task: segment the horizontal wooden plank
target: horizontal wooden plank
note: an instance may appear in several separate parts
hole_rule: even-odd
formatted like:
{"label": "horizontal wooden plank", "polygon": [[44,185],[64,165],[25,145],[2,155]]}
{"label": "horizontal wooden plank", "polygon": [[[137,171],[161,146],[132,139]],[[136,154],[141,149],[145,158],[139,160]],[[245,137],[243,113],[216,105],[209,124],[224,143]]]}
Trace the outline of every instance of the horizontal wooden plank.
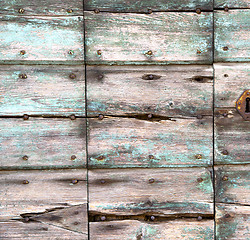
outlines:
{"label": "horizontal wooden plank", "polygon": [[0,115],[9,116],[13,115],[16,116],[22,116],[23,114],[36,115],[68,116],[72,114],[79,116],[85,116],[85,79],[84,66],[80,66],[40,65],[18,65],[12,66],[0,65],[0,82],[1,86],[0,93]]}
{"label": "horizontal wooden plank", "polygon": [[237,111],[236,109],[224,108],[222,109],[215,109],[215,164],[239,164],[250,163],[250,152],[249,143],[250,137],[249,139],[250,128],[249,121],[245,121],[242,117]]}
{"label": "horizontal wooden plank", "polygon": [[86,58],[88,63],[93,64],[156,64],[179,63],[212,63],[212,13],[207,12],[202,14],[179,12],[156,13],[150,14],[118,13],[106,13],[104,12],[97,14],[93,12],[85,12],[86,36]]}
{"label": "horizontal wooden plank", "polygon": [[219,107],[222,108],[227,107],[234,108],[237,100],[246,89],[250,89],[250,63],[219,63],[214,65],[215,71],[215,107]]}
{"label": "horizontal wooden plank", "polygon": [[250,165],[241,165],[237,166],[218,166],[215,168],[216,184],[216,201],[220,203],[230,203],[245,204],[249,204],[250,202],[250,192],[249,188],[250,178]]}
{"label": "horizontal wooden plank", "polygon": [[178,214],[183,215],[187,214],[195,216],[202,214],[213,214],[213,190],[210,172],[204,168],[186,168],[178,169],[174,168],[162,169],[138,169],[106,169],[90,170],[88,179],[89,183],[89,210],[100,213],[122,215],[130,215],[149,214],[157,216],[170,216],[174,214]]}
{"label": "horizontal wooden plank", "polygon": [[0,154],[1,158],[0,169],[8,169],[13,168],[17,169],[28,168],[63,167],[84,167],[86,164],[86,153],[85,149],[86,129],[85,119],[80,119],[72,120],[68,119],[50,118],[31,118],[28,120],[24,120],[20,118],[2,118],[0,121],[1,136],[0,134]]}
{"label": "horizontal wooden plank", "polygon": [[55,210],[59,208],[64,208],[87,203],[86,173],[86,169],[72,169],[70,170],[46,170],[14,171],[2,171],[0,177],[1,208],[0,215],[0,220],[17,219],[22,219],[21,216],[26,217]]}
{"label": "horizontal wooden plank", "polygon": [[[31,1],[21,0],[11,0],[13,1],[5,0],[1,0],[1,5],[0,14],[7,14],[22,15],[20,14],[29,15],[68,15],[72,16],[73,15],[81,15],[82,17],[83,11],[83,2],[80,0],[70,0],[72,1],[62,0],[59,1],[55,0],[35,0]],[[20,9],[24,10],[23,14]]]}
{"label": "horizontal wooden plank", "polygon": [[217,240],[245,240],[250,238],[250,231],[249,233],[250,225],[250,207],[248,206],[231,205],[223,204],[217,204],[216,207],[216,230]]}
{"label": "horizontal wooden plank", "polygon": [[38,62],[44,64],[53,62],[56,63],[68,63],[84,61],[83,21],[83,17],[57,17],[27,16],[6,16],[0,16],[0,39],[1,43],[0,52],[1,52],[0,59],[0,63],[9,63],[7,62],[17,63]]}
{"label": "horizontal wooden plank", "polygon": [[250,1],[248,0],[215,0],[214,4],[215,8],[224,8],[226,7],[235,9],[236,8],[250,8]]}
{"label": "horizontal wooden plank", "polygon": [[203,221],[187,220],[177,220],[165,222],[151,223],[143,223],[139,221],[127,220],[122,221],[102,222],[90,222],[90,238],[94,240],[104,239],[115,240],[122,240],[127,239],[132,240],[151,239],[149,240],[164,239],[182,239],[186,240],[193,239],[201,239],[210,240],[214,239],[213,220]]}
{"label": "horizontal wooden plank", "polygon": [[213,140],[212,133],[212,117],[205,117],[202,119],[193,118],[183,119],[177,119],[153,121],[143,120],[132,118],[105,117],[103,120],[93,119],[88,119],[88,132],[89,138],[88,143],[89,163],[89,167],[95,168],[138,167],[144,167],[201,166],[207,166],[212,164],[212,145]]}
{"label": "horizontal wooden plank", "polygon": [[214,33],[215,35],[215,62],[245,62],[250,60],[250,44],[249,40],[250,32],[250,25],[249,21],[250,15],[250,10],[233,10],[228,12],[224,11],[215,11],[214,16],[215,26],[214,24],[215,29]]}
{"label": "horizontal wooden plank", "polygon": [[211,66],[201,65],[170,65],[168,66],[87,66],[87,81],[88,86],[87,90],[88,102],[88,116],[97,116],[98,114],[109,115],[123,115],[147,113],[156,114],[166,116],[183,116],[208,115],[212,115],[213,87],[213,70]]}
{"label": "horizontal wooden plank", "polygon": [[137,1],[129,0],[124,1],[120,0],[111,1],[111,0],[102,1],[100,0],[84,0],[85,10],[90,10],[99,9],[100,11],[123,12],[148,12],[150,8],[150,10],[154,11],[185,10],[195,10],[196,8],[200,8],[203,10],[210,10],[213,8],[213,4],[211,0],[181,0],[177,1],[171,0],[170,1],[158,0],[145,1],[141,0]]}

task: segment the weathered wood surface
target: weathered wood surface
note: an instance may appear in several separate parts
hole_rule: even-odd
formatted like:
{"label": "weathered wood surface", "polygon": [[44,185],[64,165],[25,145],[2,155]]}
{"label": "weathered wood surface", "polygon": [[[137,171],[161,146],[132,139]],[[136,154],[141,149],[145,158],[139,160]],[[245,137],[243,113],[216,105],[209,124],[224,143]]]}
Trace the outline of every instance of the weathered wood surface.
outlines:
{"label": "weathered wood surface", "polygon": [[[55,0],[34,0],[30,1],[24,0],[1,0],[0,7],[0,14],[4,14],[25,15],[67,15],[71,16],[74,15],[78,15],[82,16],[83,12],[83,1],[79,0],[70,0],[72,1],[64,0],[59,0],[61,1]],[[22,13],[19,12],[19,9],[24,9],[24,12]]]}
{"label": "weathered wood surface", "polygon": [[79,116],[85,116],[85,82],[84,65],[75,66],[45,65],[41,66],[35,65],[19,65],[11,66],[2,65],[0,68],[0,82],[1,86],[0,91],[0,115],[9,116],[22,116],[23,114],[36,115],[68,116],[72,114]]}
{"label": "weathered wood surface", "polygon": [[214,145],[215,149],[215,164],[239,164],[250,163],[250,149],[249,145],[250,137],[250,126],[249,121],[245,121],[242,117],[237,111],[236,109],[225,108],[221,109],[216,109],[215,114],[215,141]]}
{"label": "weathered wood surface", "polygon": [[154,11],[185,10],[195,10],[196,8],[200,8],[203,10],[211,10],[213,4],[211,0],[182,0],[176,1],[172,0],[168,1],[160,0],[150,0],[152,1],[137,0],[139,1],[129,0],[124,1],[120,0],[108,0],[104,1],[98,0],[84,0],[85,10],[90,10],[99,9],[100,11],[123,12],[143,12],[147,13],[150,10]]}
{"label": "weathered wood surface", "polygon": [[106,214],[127,215],[134,215],[145,214],[159,216],[183,215],[196,216],[203,214],[213,214],[213,190],[210,172],[204,168],[186,168],[178,169],[174,168],[158,169],[138,169],[106,169],[90,170],[88,179],[89,183],[89,207],[90,211]]}
{"label": "weathered wood surface", "polygon": [[241,165],[237,166],[217,166],[215,169],[215,176],[216,182],[215,186],[216,191],[215,192],[216,202],[223,203],[249,204],[250,202],[250,192],[249,188],[250,178],[250,165]]}
{"label": "weathered wood surface", "polygon": [[[72,206],[86,204],[87,200],[86,173],[86,169],[72,169],[70,170],[46,170],[14,171],[2,171],[0,177],[0,186],[1,184],[0,193],[0,221],[14,219],[19,219],[19,220],[38,215],[38,221],[50,223],[44,219],[40,214],[63,208],[69,208],[69,212]],[[68,221],[75,221],[72,219],[66,219],[64,225]],[[65,213],[68,209],[64,211],[60,210],[60,214]],[[77,220],[76,215],[73,219]],[[57,226],[61,225],[58,222]],[[53,217],[53,214],[49,215]]]}
{"label": "weathered wood surface", "polygon": [[89,163],[89,167],[96,168],[153,167],[190,166],[207,166],[212,164],[212,144],[213,140],[212,133],[212,117],[203,117],[202,119],[192,118],[183,119],[179,118],[174,118],[167,120],[154,121],[131,118],[105,117],[102,121],[96,118],[88,119],[88,130],[89,139],[88,143]]}
{"label": "weathered wood surface", "polygon": [[[84,51],[83,28],[83,17],[52,17],[54,18],[43,16],[9,16],[0,16],[0,40],[1,44],[0,51],[0,62],[4,63],[8,62],[25,64],[29,61],[44,64],[52,62],[55,63],[64,63],[68,64],[73,62],[75,63],[84,61]],[[24,52],[20,53],[20,51],[25,51],[25,55]]]}
{"label": "weathered wood surface", "polygon": [[236,102],[241,95],[246,89],[250,89],[250,63],[219,63],[214,65],[215,73],[215,107],[225,108],[223,107],[235,108]]}
{"label": "weathered wood surface", "polygon": [[144,223],[139,221],[127,220],[122,221],[102,222],[90,222],[90,239],[95,240],[105,239],[106,240],[140,240],[144,239],[157,240],[162,239],[160,240],[185,239],[183,240],[198,239],[210,240],[214,239],[213,226],[213,220],[201,221],[193,220],[190,219],[186,220],[177,220],[165,222],[151,223]]}
{"label": "weathered wood surface", "polygon": [[211,66],[201,65],[182,65],[178,66],[174,65],[168,66],[87,66],[87,81],[88,111],[88,116],[98,116],[98,114],[109,115],[123,115],[149,113],[165,116],[183,116],[208,115],[212,115],[213,87],[213,70]]}
{"label": "weathered wood surface", "polygon": [[217,240],[243,240],[250,239],[250,231],[249,233],[250,225],[250,207],[248,206],[233,205],[223,204],[217,204],[216,207],[216,230]]}
{"label": "weathered wood surface", "polygon": [[93,64],[146,64],[189,63],[212,63],[212,13],[207,12],[201,14],[182,12],[174,12],[146,14],[122,13],[109,13],[103,12],[96,14],[93,12],[85,12],[86,38],[86,59],[88,63]]}
{"label": "weathered wood surface", "polygon": [[248,0],[215,0],[214,5],[215,8],[223,8],[228,7],[233,9],[240,8],[250,8],[250,1]]}
{"label": "weathered wood surface", "polygon": [[215,27],[214,25],[215,31],[214,29],[215,39],[215,62],[249,62],[250,58],[250,43],[249,39],[250,33],[250,24],[249,20],[250,16],[250,10],[233,10],[228,12],[224,11],[215,11],[214,15]]}
{"label": "weathered wood surface", "polygon": [[85,119],[78,119],[74,120],[58,118],[31,118],[28,120],[24,120],[21,118],[2,118],[0,121],[1,136],[0,134],[0,160],[1,158],[0,167],[2,169],[42,168],[49,167],[67,167],[71,168],[76,167],[84,167],[86,164],[86,144],[84,143],[86,138],[86,128]]}

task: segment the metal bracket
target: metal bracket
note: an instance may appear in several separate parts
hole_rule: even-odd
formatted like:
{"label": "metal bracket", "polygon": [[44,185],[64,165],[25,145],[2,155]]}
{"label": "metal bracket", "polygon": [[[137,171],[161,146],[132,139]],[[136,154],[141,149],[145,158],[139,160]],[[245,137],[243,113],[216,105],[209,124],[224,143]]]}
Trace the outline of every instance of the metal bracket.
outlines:
{"label": "metal bracket", "polygon": [[249,121],[250,121],[250,90],[245,90],[241,96],[239,98],[236,103],[236,107],[238,111],[243,118],[244,120]]}

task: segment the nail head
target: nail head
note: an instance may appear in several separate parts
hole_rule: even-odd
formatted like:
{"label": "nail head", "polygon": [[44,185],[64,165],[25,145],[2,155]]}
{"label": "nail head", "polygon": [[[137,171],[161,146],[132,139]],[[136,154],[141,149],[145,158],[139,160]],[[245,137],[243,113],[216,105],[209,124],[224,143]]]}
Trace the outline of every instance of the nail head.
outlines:
{"label": "nail head", "polygon": [[21,14],[22,14],[26,11],[22,8],[21,8],[17,11]]}
{"label": "nail head", "polygon": [[25,50],[21,50],[20,53],[21,55],[25,55],[26,53],[26,51]]}
{"label": "nail head", "polygon": [[99,120],[103,120],[104,116],[105,115],[99,114],[98,118]]}
{"label": "nail head", "polygon": [[30,117],[26,114],[23,115],[23,120],[28,120],[29,118]]}
{"label": "nail head", "polygon": [[75,160],[76,158],[75,154],[74,156],[73,154],[71,157],[71,160]]}
{"label": "nail head", "polygon": [[76,118],[76,117],[73,113],[71,116],[70,114],[70,119],[73,120],[77,119]]}
{"label": "nail head", "polygon": [[149,179],[149,183],[154,183],[155,182],[154,178],[150,178],[152,179]]}
{"label": "nail head", "polygon": [[24,184],[29,184],[29,181],[28,180],[24,180],[23,183]]}
{"label": "nail head", "polygon": [[28,160],[28,156],[26,155],[21,158],[26,161]]}
{"label": "nail head", "polygon": [[69,76],[70,79],[75,79],[76,77],[77,76],[73,73],[72,72]]}
{"label": "nail head", "polygon": [[197,14],[201,14],[201,9],[199,8],[197,8],[196,11]]}

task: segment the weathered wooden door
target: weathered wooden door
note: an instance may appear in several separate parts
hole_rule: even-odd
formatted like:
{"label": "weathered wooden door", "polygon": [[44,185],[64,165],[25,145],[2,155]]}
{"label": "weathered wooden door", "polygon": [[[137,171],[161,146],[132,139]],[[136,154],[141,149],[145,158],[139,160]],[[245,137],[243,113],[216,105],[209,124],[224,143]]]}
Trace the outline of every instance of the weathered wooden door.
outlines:
{"label": "weathered wooden door", "polygon": [[179,1],[148,0],[126,1],[116,0],[54,1],[2,0],[0,4],[0,144],[0,239],[79,239],[104,240],[211,239],[250,239],[249,206],[250,201],[249,180],[250,144],[249,98],[250,90],[249,64],[250,50],[249,32],[250,4],[248,0],[191,0]]}

